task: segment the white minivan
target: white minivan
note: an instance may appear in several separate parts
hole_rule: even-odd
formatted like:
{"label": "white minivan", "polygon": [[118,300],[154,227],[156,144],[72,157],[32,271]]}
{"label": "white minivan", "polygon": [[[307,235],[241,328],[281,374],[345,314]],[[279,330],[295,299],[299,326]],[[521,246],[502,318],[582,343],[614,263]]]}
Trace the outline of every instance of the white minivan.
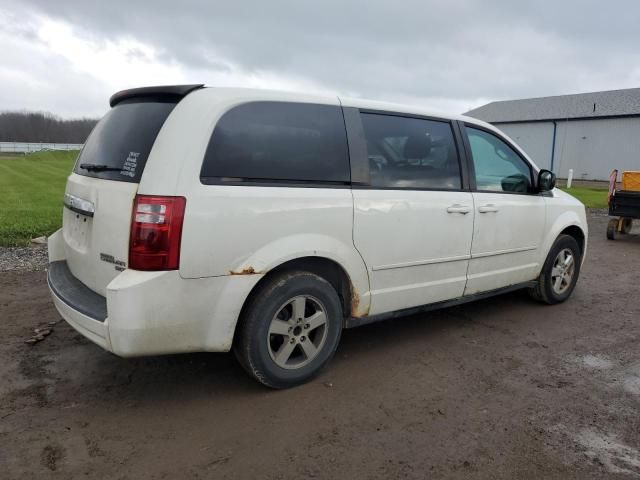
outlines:
{"label": "white minivan", "polygon": [[436,114],[419,108],[354,99],[255,90],[181,85],[124,90],[110,97],[111,109],[88,137],[65,187],[63,227],[49,238],[48,282],[56,308],[73,328],[108,351],[124,357],[201,351],[222,352],[233,350],[243,367],[256,379],[269,387],[282,388],[300,384],[318,373],[335,353],[343,329],[402,315],[461,303],[526,287],[535,298],[552,305],[566,300],[574,289],[586,251],[587,227],[584,205],[555,188],[555,174],[538,168],[519,147],[493,126],[468,117]]}

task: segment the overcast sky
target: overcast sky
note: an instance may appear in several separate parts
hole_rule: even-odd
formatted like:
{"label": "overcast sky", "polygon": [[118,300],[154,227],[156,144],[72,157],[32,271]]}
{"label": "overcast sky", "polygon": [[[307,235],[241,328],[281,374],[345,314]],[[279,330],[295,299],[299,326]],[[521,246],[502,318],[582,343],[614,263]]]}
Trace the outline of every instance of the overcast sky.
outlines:
{"label": "overcast sky", "polygon": [[399,0],[352,2],[345,0],[260,0],[254,1],[176,0],[3,0],[0,9],[0,110],[28,109],[49,111],[65,117],[102,115],[108,107],[108,97],[117,90],[135,86],[183,83],[244,86],[338,94],[417,104],[458,114],[493,100],[562,94],[640,86],[640,1],[579,1]]}

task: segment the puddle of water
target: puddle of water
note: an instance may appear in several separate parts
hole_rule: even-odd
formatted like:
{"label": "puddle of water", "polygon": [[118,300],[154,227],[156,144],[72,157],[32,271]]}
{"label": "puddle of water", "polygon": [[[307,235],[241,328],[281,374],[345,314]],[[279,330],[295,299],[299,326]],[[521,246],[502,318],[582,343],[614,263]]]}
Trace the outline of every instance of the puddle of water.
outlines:
{"label": "puddle of water", "polygon": [[632,375],[633,376],[640,377],[640,362],[630,366],[627,370],[628,374]]}
{"label": "puddle of water", "polygon": [[597,457],[607,469],[612,473],[620,473],[633,475],[635,477],[640,478],[640,452],[636,449],[619,442],[615,435],[604,434],[596,431],[587,429],[578,434],[576,437],[577,442],[587,449],[587,454],[592,457]]}
{"label": "puddle of water", "polygon": [[607,370],[613,368],[613,363],[609,360],[603,357],[596,356],[589,354],[583,356],[579,358],[582,363],[588,367],[603,370]]}
{"label": "puddle of water", "polygon": [[640,377],[631,375],[624,378],[623,385],[625,390],[629,393],[636,395],[640,395]]}

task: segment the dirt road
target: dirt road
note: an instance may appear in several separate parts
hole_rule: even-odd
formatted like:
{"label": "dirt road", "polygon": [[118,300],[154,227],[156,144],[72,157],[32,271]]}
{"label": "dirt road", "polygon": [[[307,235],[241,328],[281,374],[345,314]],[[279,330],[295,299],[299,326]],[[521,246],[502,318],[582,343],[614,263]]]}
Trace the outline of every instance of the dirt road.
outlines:
{"label": "dirt road", "polygon": [[590,252],[574,297],[561,306],[541,306],[520,293],[345,332],[336,359],[316,381],[289,391],[268,391],[246,377],[229,354],[204,354],[124,360],[100,350],[61,321],[44,341],[30,348],[22,342],[39,323],[59,319],[49,299],[43,272],[4,272],[0,276],[0,478],[97,478],[120,479],[161,478],[324,478],[328,479],[451,478],[640,478],[640,236],[610,243],[605,240],[606,216],[590,215]]}

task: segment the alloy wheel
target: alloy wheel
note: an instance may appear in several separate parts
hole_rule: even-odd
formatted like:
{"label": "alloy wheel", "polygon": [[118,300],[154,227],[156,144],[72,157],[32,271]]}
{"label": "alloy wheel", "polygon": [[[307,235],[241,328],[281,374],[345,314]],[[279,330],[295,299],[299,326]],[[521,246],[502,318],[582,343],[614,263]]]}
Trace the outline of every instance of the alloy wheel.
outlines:
{"label": "alloy wheel", "polygon": [[282,305],[274,316],[269,327],[268,336],[268,343],[269,353],[273,361],[280,367],[286,369],[295,369],[305,366],[316,357],[324,345],[327,335],[327,317],[326,310],[320,301],[310,295],[301,295],[290,299]]}

